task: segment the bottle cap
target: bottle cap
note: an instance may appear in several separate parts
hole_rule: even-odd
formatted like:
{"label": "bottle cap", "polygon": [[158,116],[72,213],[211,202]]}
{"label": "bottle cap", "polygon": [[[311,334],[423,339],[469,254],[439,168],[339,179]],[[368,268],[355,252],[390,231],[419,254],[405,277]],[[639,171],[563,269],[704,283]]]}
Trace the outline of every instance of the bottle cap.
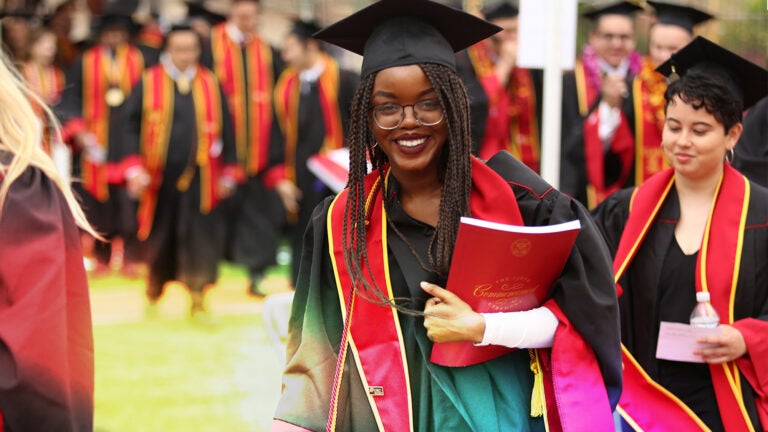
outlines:
{"label": "bottle cap", "polygon": [[696,298],[697,302],[709,302],[710,300],[710,293],[707,291],[701,291],[696,293]]}

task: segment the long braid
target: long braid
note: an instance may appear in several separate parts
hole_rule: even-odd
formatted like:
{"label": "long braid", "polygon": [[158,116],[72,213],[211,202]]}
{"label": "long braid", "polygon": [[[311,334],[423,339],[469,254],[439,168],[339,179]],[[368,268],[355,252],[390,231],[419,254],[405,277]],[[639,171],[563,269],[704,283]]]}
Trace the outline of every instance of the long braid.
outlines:
{"label": "long braid", "polygon": [[[459,77],[447,67],[433,64],[420,65],[436,92],[444,111],[449,133],[448,140],[441,153],[438,167],[440,179],[443,183],[437,227],[429,246],[429,257],[431,270],[447,276],[458,229],[460,216],[469,215],[469,195],[471,187],[470,131],[468,99],[465,88]],[[355,292],[364,299],[376,304],[394,307],[401,312],[413,315],[423,315],[422,311],[416,311],[400,304],[411,299],[390,299],[384,290],[380,289],[370,273],[366,244],[366,195],[364,180],[367,173],[367,156],[374,170],[378,172],[381,188],[383,188],[387,156],[377,147],[370,129],[369,113],[375,73],[363,79],[352,102],[349,135],[350,167],[346,207],[342,233],[344,240],[344,259],[351,276]],[[395,227],[395,232],[403,239],[417,256],[416,252]],[[364,275],[360,264],[365,262],[369,275]]]}

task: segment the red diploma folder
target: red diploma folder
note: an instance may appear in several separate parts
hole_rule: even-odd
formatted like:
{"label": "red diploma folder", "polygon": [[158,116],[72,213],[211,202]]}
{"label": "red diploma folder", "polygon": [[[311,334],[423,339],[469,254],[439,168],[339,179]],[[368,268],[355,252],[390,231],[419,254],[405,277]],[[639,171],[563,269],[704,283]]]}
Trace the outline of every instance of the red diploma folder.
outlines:
{"label": "red diploma folder", "polygon": [[[580,229],[580,222],[576,220],[560,224],[545,226],[515,226],[462,217],[455,246],[446,288],[466,302],[477,312],[485,313],[525,311],[539,307],[547,298],[552,285],[562,272]],[[430,360],[439,365],[455,367],[477,364],[507,354],[515,349],[497,345],[477,346],[468,342],[434,343]]]}

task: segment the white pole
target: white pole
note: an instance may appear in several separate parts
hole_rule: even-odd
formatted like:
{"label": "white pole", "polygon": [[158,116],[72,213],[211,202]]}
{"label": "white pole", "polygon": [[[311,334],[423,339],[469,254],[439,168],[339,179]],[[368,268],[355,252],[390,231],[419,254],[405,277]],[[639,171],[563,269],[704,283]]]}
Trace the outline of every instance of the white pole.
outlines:
{"label": "white pole", "polygon": [[562,71],[561,67],[562,47],[562,5],[561,0],[546,0],[549,12],[546,57],[544,72],[543,100],[541,154],[541,176],[555,188],[559,188],[560,174],[562,91]]}

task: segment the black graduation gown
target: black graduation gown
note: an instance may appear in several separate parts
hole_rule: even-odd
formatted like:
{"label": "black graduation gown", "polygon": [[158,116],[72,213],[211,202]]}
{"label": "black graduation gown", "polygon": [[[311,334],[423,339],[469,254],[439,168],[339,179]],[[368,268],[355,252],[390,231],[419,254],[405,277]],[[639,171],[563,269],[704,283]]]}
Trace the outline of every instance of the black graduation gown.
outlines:
{"label": "black graduation gown", "polygon": [[[218,277],[218,264],[223,255],[224,221],[218,206],[205,215],[200,210],[200,172],[198,167],[189,187],[184,193],[177,189],[176,182],[193,158],[197,147],[197,122],[192,92],[183,95],[174,87],[174,109],[166,159],[151,231],[142,248],[150,268],[148,294],[152,297],[159,297],[165,282],[177,280],[185,284],[193,291],[200,291],[204,286],[215,282]],[[139,81],[124,105],[120,133],[116,150],[121,159],[127,156],[140,154],[143,98],[143,81]],[[231,119],[223,94],[219,88],[222,105],[222,163],[235,164],[236,158]]]}
{"label": "black graduation gown", "polygon": [[[501,152],[487,164],[503,177],[511,181],[525,225],[544,225],[579,219],[583,225],[562,277],[553,285],[553,296],[597,356],[612,406],[618,402],[621,385],[618,315],[608,253],[587,211],[578,203],[555,191],[538,176],[508,153]],[[289,325],[288,360],[283,379],[284,392],[274,418],[317,430],[324,429],[329,397],[343,325],[337,289],[329,252],[327,219],[331,198],[327,199],[316,208],[306,233],[298,281]],[[365,390],[361,386],[357,369],[349,356],[340,390],[339,430],[377,430]],[[388,237],[390,279],[397,294],[413,297],[409,307],[422,308],[426,298],[411,283],[422,278],[438,283],[445,283],[435,275],[425,271],[412,259],[401,259],[410,256],[407,248],[390,229]],[[429,376],[423,353],[429,346],[421,319],[403,315],[401,322],[412,385]],[[413,390],[414,422],[429,421],[434,410],[444,409],[449,400],[434,400],[423,386],[419,395]],[[393,217],[405,236],[420,249],[425,249],[432,228],[415,222],[402,224],[409,216],[394,212]]]}
{"label": "black graduation gown", "polygon": [[[295,284],[297,278],[303,240],[303,234],[315,208],[323,199],[333,193],[307,169],[307,162],[309,158],[321,150],[325,135],[325,129],[317,82],[309,84],[308,92],[300,93],[297,143],[295,151],[295,166],[296,184],[302,193],[297,221],[291,229],[292,265],[291,271],[292,281]],[[342,123],[343,130],[346,131],[349,118],[350,105],[359,84],[359,76],[343,69],[339,69],[338,105]]]}
{"label": "black graduation gown", "polygon": [[[589,108],[586,116],[582,116],[579,109],[577,81],[574,73],[566,73],[563,78],[562,101],[561,157],[560,172],[560,191],[571,196],[587,206],[587,197],[586,193],[588,182],[584,149],[584,123],[587,117],[599,108],[600,96]],[[619,157],[609,149],[604,155],[604,178],[607,185],[615,182],[621,174]],[[625,98],[621,108],[627,119],[632,119],[631,114],[633,108],[632,97]],[[623,187],[634,186],[634,175],[631,171],[626,182]],[[626,80],[628,90],[632,88],[631,80]],[[634,124],[630,121],[630,127],[634,137]]]}
{"label": "black graduation gown", "polygon": [[[239,185],[234,195],[223,203],[221,211],[226,221],[225,248],[225,258],[247,267],[252,275],[261,274],[268,267],[275,264],[275,258],[280,239],[281,229],[285,222],[284,209],[276,191],[267,189],[264,184],[263,175],[271,167],[280,163],[284,159],[283,143],[278,121],[273,111],[273,116],[270,134],[270,142],[267,166],[255,176],[247,176],[245,183]],[[271,46],[272,56],[272,71],[275,83],[285,65],[278,50]],[[201,56],[201,63],[215,71],[211,44],[209,43]],[[247,62],[243,62],[243,76],[248,76]],[[242,54],[245,59],[245,48],[241,48]],[[245,119],[250,118],[246,112]],[[250,126],[246,121],[246,128]]]}
{"label": "black graduation gown", "polygon": [[66,431],[89,432],[93,430],[93,342],[89,295],[80,242],[80,234],[64,197],[52,181],[37,168],[28,168],[9,188],[0,219],[0,417],[5,431],[26,431],[33,432]]}
{"label": "black graduation gown", "polygon": [[[670,192],[645,240],[625,274],[619,282],[625,292],[619,300],[622,342],[652,378],[659,379],[659,361],[655,356],[661,315],[681,305],[661,305],[659,286],[665,259],[674,237],[675,225],[680,216],[679,201],[674,187]],[[768,262],[768,190],[751,182],[751,189],[734,311],[734,320],[750,317],[768,320]],[[629,212],[629,204],[633,189],[624,189],[612,195],[592,211],[597,225],[604,237],[611,253],[615,255]],[[753,391],[742,375],[745,405],[753,423],[759,427],[755,407]],[[695,298],[695,292],[690,292],[691,298]]]}
{"label": "black graduation gown", "polygon": [[743,122],[743,133],[738,143],[734,148],[734,158],[732,165],[751,180],[763,186],[768,187],[768,97],[764,97],[761,101],[749,110]]}

